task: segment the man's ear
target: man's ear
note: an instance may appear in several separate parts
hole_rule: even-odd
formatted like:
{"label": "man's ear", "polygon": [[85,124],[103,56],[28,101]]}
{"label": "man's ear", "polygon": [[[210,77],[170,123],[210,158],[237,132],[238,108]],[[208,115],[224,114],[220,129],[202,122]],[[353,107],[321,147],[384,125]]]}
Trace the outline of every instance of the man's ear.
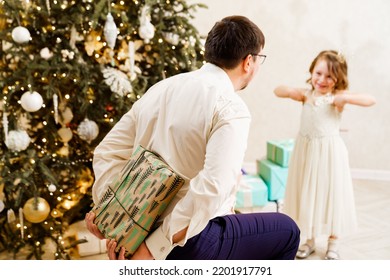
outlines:
{"label": "man's ear", "polygon": [[242,62],[242,65],[243,69],[245,72],[249,72],[250,70],[251,64],[254,63],[253,56],[250,54],[248,54]]}

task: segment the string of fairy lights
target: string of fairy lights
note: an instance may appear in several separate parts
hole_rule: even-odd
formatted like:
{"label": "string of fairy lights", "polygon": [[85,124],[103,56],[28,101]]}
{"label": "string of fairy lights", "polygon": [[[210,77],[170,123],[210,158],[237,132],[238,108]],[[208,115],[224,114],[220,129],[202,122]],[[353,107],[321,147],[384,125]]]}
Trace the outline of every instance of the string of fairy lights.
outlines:
{"label": "string of fairy lights", "polygon": [[[11,161],[21,156],[20,152],[32,147],[35,153],[22,155],[27,162],[24,168],[34,170],[42,158],[48,159],[49,165],[56,166],[65,173],[77,168],[74,190],[70,192],[66,181],[57,184],[46,182],[41,194],[31,198],[17,209],[7,209],[7,218],[11,227],[19,232],[22,240],[32,241],[37,248],[43,244],[35,235],[33,225],[39,225],[50,232],[60,246],[55,253],[55,258],[61,258],[66,243],[57,218],[61,218],[65,212],[75,206],[92,185],[94,179],[90,168],[92,161],[92,152],[81,147],[71,147],[73,136],[77,134],[81,140],[90,143],[99,135],[99,126],[91,119],[86,118],[75,126],[70,126],[73,116],[73,108],[67,105],[82,94],[89,106],[95,106],[97,95],[96,89],[77,72],[72,72],[61,64],[75,61],[81,57],[80,49],[99,64],[104,66],[102,72],[104,81],[116,97],[134,102],[142,96],[145,86],[139,88],[135,87],[138,81],[151,75],[152,66],[163,61],[161,57],[165,52],[172,51],[183,54],[187,61],[179,60],[175,55],[164,57],[166,65],[162,66],[160,74],[163,79],[169,74],[165,67],[170,66],[175,72],[185,68],[198,67],[197,61],[199,57],[196,48],[199,40],[181,24],[175,25],[174,29],[164,32],[155,32],[156,28],[152,23],[152,15],[162,12],[151,7],[160,0],[131,1],[139,24],[130,24],[127,13],[129,1],[98,0],[46,0],[42,1],[26,0],[19,0],[21,9],[5,18],[0,17],[0,30],[6,26],[15,26],[15,18],[18,25],[12,29],[12,42],[2,41],[2,49],[6,55],[7,68],[11,71],[2,73],[4,80],[1,91],[0,109],[4,135],[4,141],[9,151]],[[21,60],[17,52],[28,52],[28,46],[33,44],[36,36],[54,36],[55,44],[44,47],[33,57],[29,54],[30,61],[51,61],[55,58],[59,59],[57,64],[47,66],[46,71],[35,70],[27,77],[8,79],[14,71],[21,67]],[[53,16],[54,12],[66,11],[76,5],[84,12],[80,19],[76,19],[73,25],[65,26]],[[99,120],[112,125],[118,119],[108,107]],[[27,133],[30,129],[50,131],[53,127],[53,121],[59,127],[55,135]],[[94,9],[98,2],[108,6],[108,14],[94,14]],[[26,115],[36,113],[43,108],[48,114],[34,119],[34,125]],[[188,13],[180,5],[180,1],[172,1],[177,5],[174,12]],[[81,83],[85,83],[82,93],[74,91]],[[45,20],[38,21],[38,14],[47,14]],[[63,93],[56,86],[66,84],[66,89]],[[4,10],[5,0],[0,0],[0,9]],[[165,0],[160,2],[170,6],[171,1]],[[166,10],[166,16],[172,16],[172,12]],[[4,167],[6,163],[1,161],[0,168]],[[15,180],[13,184],[18,185],[21,181]],[[69,40],[68,44],[64,44],[63,40]],[[29,188],[38,188],[32,184]],[[47,203],[53,201],[54,206]],[[8,175],[12,172],[9,168]],[[35,135],[33,139],[29,137]]]}

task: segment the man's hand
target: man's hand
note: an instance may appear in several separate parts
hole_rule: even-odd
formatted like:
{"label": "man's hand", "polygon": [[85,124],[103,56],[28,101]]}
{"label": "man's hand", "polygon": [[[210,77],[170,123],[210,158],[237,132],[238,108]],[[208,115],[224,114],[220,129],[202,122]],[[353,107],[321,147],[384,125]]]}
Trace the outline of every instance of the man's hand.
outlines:
{"label": "man's hand", "polygon": [[107,239],[106,242],[106,246],[108,258],[111,260],[125,260],[125,248],[123,247],[122,246],[120,250],[118,255],[115,251],[116,246],[117,248],[117,242],[113,239]]}
{"label": "man's hand", "polygon": [[[122,246],[118,254],[114,251],[117,246],[117,242],[115,240],[111,239],[107,239],[106,242],[107,254],[109,259],[112,260],[125,260],[125,248]],[[145,242],[142,242],[141,244],[136,251],[131,257],[130,260],[152,260],[154,259],[149,250],[147,247]]]}
{"label": "man's hand", "polygon": [[95,218],[95,214],[94,212],[90,212],[86,214],[85,218],[85,222],[88,230],[94,235],[100,239],[104,239],[105,238],[101,232],[100,232],[98,228],[93,222]]}

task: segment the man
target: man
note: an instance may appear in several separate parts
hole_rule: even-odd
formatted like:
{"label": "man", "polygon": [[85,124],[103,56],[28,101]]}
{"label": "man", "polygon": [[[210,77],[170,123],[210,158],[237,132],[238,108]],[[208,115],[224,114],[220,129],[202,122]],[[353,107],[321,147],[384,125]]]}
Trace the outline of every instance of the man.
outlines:
{"label": "man", "polygon": [[[160,154],[173,169],[185,178],[186,182],[165,212],[158,226],[146,239],[130,259],[294,259],[299,243],[299,229],[289,217],[280,213],[266,213],[234,214],[235,197],[247,143],[251,117],[247,107],[237,93],[250,83],[266,56],[262,52],[265,42],[263,32],[252,22],[244,16],[229,16],[216,23],[208,35],[205,45],[205,59],[207,63],[199,70],[170,77],[154,85],[111,130],[95,150],[93,165],[96,179],[93,189],[93,198],[95,202],[99,201],[107,185],[126,163],[135,147],[139,144]],[[114,250],[117,244],[114,240],[106,240],[109,259],[125,259],[123,247],[117,256]],[[86,217],[87,228],[97,236],[104,238],[93,223],[94,213],[89,213]]]}

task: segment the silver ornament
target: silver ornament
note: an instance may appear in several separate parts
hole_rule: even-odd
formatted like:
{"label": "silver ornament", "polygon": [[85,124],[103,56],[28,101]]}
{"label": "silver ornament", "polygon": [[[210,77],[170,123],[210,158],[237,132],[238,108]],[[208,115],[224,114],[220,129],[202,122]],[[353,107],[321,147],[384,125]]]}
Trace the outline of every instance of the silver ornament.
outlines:
{"label": "silver ornament", "polygon": [[5,143],[8,148],[9,149],[14,152],[19,152],[26,149],[29,145],[31,141],[31,139],[25,130],[11,130],[13,131],[9,131],[7,138],[6,143]]}
{"label": "silver ornament", "polygon": [[77,132],[80,138],[90,143],[98,136],[99,132],[99,128],[96,122],[92,121],[87,118],[85,118],[79,125],[77,129]]}
{"label": "silver ornament", "polygon": [[109,14],[108,12],[107,17],[104,27],[104,35],[108,45],[111,49],[114,49],[118,32],[118,29],[110,12]]}

